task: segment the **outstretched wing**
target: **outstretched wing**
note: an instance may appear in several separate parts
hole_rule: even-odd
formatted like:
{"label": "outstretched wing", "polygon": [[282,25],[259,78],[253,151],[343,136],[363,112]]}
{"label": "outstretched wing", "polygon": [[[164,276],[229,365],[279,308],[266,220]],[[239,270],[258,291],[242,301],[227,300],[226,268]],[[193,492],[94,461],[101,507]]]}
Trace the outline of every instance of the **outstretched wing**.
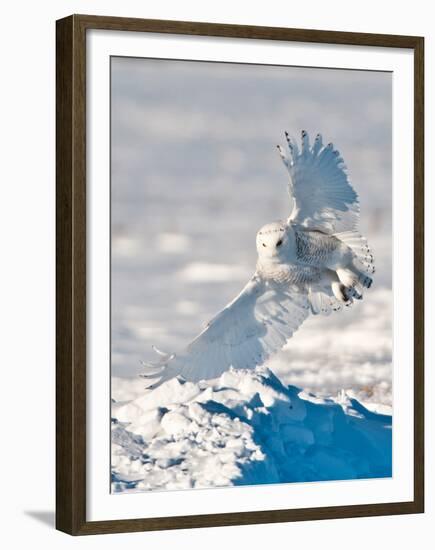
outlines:
{"label": "outstretched wing", "polygon": [[300,151],[295,140],[291,139],[286,131],[289,156],[285,153],[282,147],[278,146],[281,157],[290,174],[289,193],[293,203],[293,209],[288,221],[313,230],[319,230],[325,233],[331,234],[344,231],[352,231],[356,229],[359,217],[359,207],[358,196],[349,181],[343,160],[339,152],[334,148],[332,142],[323,147],[321,134],[317,135],[312,146],[310,146],[308,132],[302,131],[302,146]]}
{"label": "outstretched wing", "polygon": [[150,387],[155,387],[172,377],[180,375],[187,380],[196,381],[218,377],[230,367],[252,369],[261,364],[272,354],[281,349],[306,318],[310,310],[307,294],[294,288],[282,288],[278,285],[265,281],[255,274],[239,295],[209,322],[206,328],[179,354],[168,355],[161,353],[160,361],[145,365],[149,369],[144,378],[158,378],[157,382]]}

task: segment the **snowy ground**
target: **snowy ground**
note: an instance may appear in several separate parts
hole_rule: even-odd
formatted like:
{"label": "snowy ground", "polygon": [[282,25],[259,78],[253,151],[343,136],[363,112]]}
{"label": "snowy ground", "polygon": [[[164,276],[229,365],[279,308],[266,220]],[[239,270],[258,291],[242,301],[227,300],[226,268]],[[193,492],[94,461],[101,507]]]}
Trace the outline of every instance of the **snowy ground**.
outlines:
{"label": "snowy ground", "polygon": [[112,438],[112,490],[116,492],[214,487],[248,484],[300,482],[382,477],[391,476],[391,416],[372,413],[343,392],[333,399],[322,399],[292,386],[285,387],[267,368],[260,367],[253,371],[229,371],[213,382],[196,384],[172,379],[155,390],[144,392],[135,400],[125,403],[113,403]]}
{"label": "snowy ground", "polygon": [[[296,135],[302,128],[313,134],[322,131],[325,141],[332,140],[342,153],[361,201],[361,227],[375,253],[377,273],[373,287],[362,302],[336,316],[309,318],[279,355],[266,364],[282,381],[324,398],[334,398],[343,390],[371,410],[391,415],[392,408],[391,153],[391,75],[386,73],[161,61],[116,58],[112,60],[112,390],[115,401],[131,401],[144,395],[140,361],[155,359],[151,345],[172,353],[186,345],[220,309],[238,293],[256,268],[255,234],[262,224],[288,216],[289,206],[286,192],[287,176],[276,152],[275,144],[282,141],[285,128]],[[127,453],[122,475],[140,464]],[[123,417],[135,425],[135,438],[143,438],[135,418]],[[133,429],[118,423],[115,434],[129,438],[124,429]],[[145,439],[134,443],[143,450]]]}

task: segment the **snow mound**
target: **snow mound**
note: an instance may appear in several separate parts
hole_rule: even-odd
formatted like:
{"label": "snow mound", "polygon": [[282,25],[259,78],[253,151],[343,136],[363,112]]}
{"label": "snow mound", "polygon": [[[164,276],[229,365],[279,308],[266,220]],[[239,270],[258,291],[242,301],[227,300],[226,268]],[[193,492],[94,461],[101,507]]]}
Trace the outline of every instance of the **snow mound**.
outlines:
{"label": "snow mound", "polygon": [[360,403],[342,392],[335,398],[320,398],[292,386],[284,386],[272,372],[262,366],[254,370],[229,370],[216,380],[196,384],[175,378],[129,402],[112,403],[112,492],[181,489],[253,484],[301,482],[391,477],[392,447],[391,416],[371,412]]}

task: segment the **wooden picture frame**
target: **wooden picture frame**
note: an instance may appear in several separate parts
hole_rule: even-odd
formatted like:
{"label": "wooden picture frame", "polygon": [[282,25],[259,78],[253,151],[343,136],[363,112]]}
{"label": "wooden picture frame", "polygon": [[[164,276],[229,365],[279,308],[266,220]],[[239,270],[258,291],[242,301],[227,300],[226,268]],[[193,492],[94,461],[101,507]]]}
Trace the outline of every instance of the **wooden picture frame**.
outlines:
{"label": "wooden picture frame", "polygon": [[[56,528],[72,535],[77,535],[233,525],[238,525],[399,514],[421,513],[424,509],[424,295],[424,187],[423,182],[424,160],[424,40],[420,37],[218,24],[77,15],[73,15],[57,21],[56,38],[56,93],[57,97],[56,116],[57,241],[56,282],[57,302],[56,439]],[[406,502],[263,511],[104,521],[86,521],[86,217],[86,32],[91,29],[128,31],[266,40],[294,41],[307,43],[369,46],[411,49],[414,57],[414,247],[415,253],[414,276],[414,382],[414,499]]]}

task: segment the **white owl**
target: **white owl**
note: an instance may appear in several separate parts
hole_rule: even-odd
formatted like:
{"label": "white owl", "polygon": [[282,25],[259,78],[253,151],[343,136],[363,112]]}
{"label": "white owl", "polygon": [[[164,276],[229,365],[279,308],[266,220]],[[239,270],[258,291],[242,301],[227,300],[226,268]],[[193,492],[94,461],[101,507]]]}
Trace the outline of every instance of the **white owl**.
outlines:
{"label": "white owl", "polygon": [[260,229],[256,238],[258,257],[255,273],[239,295],[211,320],[200,334],[181,353],[167,354],[155,349],[160,359],[154,363],[143,363],[147,370],[143,377],[158,380],[148,387],[153,388],[176,375],[191,381],[216,378],[230,367],[252,369],[263,363],[273,354],[281,349],[310,313],[327,315],[362,298],[363,289],[371,287],[374,270],[374,259],[363,236],[358,233],[359,206],[358,197],[349,181],[343,159],[331,143],[323,147],[321,134],[317,135],[311,147],[307,133],[303,130],[301,151],[286,132],[289,155],[278,145],[281,157],[290,174],[289,191],[292,207],[288,220],[270,223]]}

